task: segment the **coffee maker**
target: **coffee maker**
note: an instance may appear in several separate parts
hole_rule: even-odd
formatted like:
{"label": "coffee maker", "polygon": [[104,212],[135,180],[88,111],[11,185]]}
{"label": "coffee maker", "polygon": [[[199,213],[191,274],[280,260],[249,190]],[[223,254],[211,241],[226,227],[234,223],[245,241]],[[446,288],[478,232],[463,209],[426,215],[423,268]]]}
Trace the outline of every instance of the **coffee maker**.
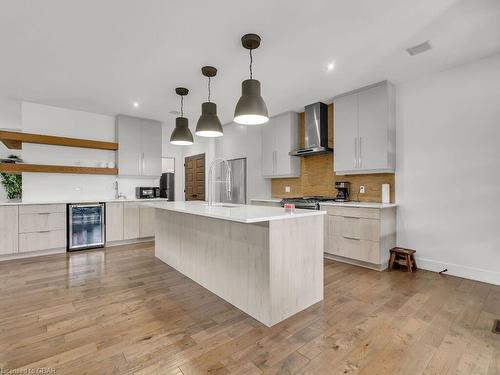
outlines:
{"label": "coffee maker", "polygon": [[335,200],[341,202],[345,202],[349,201],[349,197],[350,183],[348,182],[335,182],[335,187],[337,191],[337,194]]}

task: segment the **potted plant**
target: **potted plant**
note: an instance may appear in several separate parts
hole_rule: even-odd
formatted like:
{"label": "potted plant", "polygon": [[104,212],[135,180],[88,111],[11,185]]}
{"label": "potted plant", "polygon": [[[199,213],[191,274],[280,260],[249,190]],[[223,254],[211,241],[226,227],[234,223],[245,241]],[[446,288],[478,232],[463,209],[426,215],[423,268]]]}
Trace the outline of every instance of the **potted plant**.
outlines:
{"label": "potted plant", "polygon": [[[0,174],[1,182],[4,187],[7,194],[8,199],[20,199],[22,195],[22,176],[19,174],[10,174],[2,172]],[[20,158],[15,155],[9,155],[7,159],[2,159],[2,163],[10,163],[23,162]]]}

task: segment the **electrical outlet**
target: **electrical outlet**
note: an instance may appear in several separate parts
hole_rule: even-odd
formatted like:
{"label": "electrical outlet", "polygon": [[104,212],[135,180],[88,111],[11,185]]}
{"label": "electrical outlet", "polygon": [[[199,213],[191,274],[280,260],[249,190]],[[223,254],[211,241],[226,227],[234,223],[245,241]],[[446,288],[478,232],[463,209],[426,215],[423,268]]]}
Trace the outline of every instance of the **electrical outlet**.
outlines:
{"label": "electrical outlet", "polygon": [[359,189],[359,193],[362,194],[366,193],[365,192],[365,186],[363,185],[361,185]]}
{"label": "electrical outlet", "polygon": [[290,186],[285,186],[285,192],[287,193],[291,192],[291,190]]}

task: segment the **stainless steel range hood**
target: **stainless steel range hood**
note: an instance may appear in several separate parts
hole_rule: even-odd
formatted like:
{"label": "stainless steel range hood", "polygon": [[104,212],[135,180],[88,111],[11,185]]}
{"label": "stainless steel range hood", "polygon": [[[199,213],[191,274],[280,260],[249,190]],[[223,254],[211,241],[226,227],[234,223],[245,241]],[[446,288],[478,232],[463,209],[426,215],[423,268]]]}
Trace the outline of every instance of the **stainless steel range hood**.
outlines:
{"label": "stainless steel range hood", "polygon": [[327,109],[327,105],[318,101],[317,103],[312,104],[305,107],[305,132],[304,147],[290,152],[289,155],[303,157],[317,155],[331,152],[334,150],[328,147],[328,130]]}

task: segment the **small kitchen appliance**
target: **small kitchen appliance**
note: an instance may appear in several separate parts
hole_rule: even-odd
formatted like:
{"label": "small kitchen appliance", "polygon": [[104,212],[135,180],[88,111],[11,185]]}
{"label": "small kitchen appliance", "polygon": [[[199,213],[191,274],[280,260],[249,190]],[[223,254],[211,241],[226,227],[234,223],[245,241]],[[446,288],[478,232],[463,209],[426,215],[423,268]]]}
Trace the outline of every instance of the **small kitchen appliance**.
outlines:
{"label": "small kitchen appliance", "polygon": [[160,189],[156,187],[136,187],[135,192],[136,198],[139,199],[146,199],[159,198],[160,194]]}
{"label": "small kitchen appliance", "polygon": [[348,182],[337,182],[335,183],[335,187],[337,190],[337,195],[335,199],[336,201],[341,202],[345,202],[349,201],[349,197],[350,183]]}

